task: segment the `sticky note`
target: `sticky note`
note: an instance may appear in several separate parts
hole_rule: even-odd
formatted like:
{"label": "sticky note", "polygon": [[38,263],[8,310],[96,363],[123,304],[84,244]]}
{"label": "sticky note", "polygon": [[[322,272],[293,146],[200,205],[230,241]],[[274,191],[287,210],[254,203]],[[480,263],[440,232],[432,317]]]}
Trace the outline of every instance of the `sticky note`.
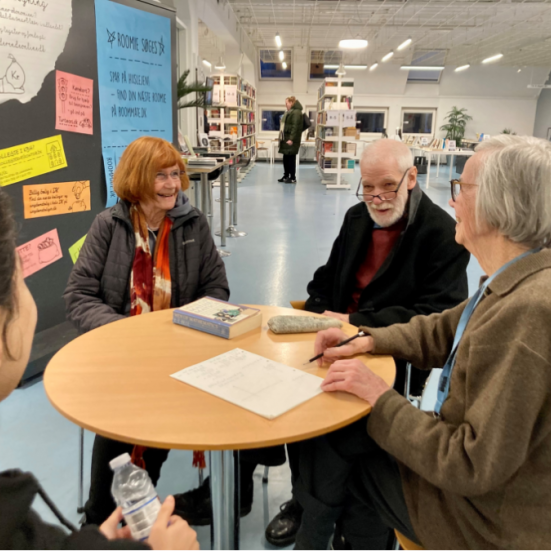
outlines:
{"label": "sticky note", "polygon": [[24,279],[63,257],[57,229],[54,229],[16,248],[16,250],[21,260],[22,269]]}
{"label": "sticky note", "polygon": [[0,150],[0,186],[6,186],[12,184],[43,174],[67,167],[66,159],[61,135],[59,135]]}
{"label": "sticky note", "polygon": [[86,238],[86,234],[69,248],[69,253],[74,264],[77,260],[79,256],[80,252]]}
{"label": "sticky note", "polygon": [[50,184],[26,185],[22,186],[23,190],[24,216],[27,219],[48,216],[81,212],[91,210],[90,187],[90,181],[75,181]]}
{"label": "sticky note", "polygon": [[93,133],[93,80],[91,79],[60,71],[56,71],[56,129],[92,135]]}

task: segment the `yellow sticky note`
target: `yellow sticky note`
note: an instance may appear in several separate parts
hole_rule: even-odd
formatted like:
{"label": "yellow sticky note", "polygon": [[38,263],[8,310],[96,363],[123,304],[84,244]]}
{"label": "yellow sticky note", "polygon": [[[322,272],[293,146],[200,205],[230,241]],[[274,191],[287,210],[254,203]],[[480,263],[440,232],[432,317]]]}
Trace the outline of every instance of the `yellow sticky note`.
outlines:
{"label": "yellow sticky note", "polygon": [[80,253],[80,251],[83,245],[86,238],[86,235],[85,235],[69,248],[69,253],[74,264],[75,263],[76,263]]}
{"label": "yellow sticky note", "polygon": [[25,219],[64,214],[74,213],[91,210],[90,195],[90,181],[74,181],[51,184],[23,185],[23,192],[24,214]]}
{"label": "yellow sticky note", "polygon": [[6,186],[12,184],[43,174],[67,167],[67,163],[66,159],[61,135],[59,135],[0,150],[0,186]]}

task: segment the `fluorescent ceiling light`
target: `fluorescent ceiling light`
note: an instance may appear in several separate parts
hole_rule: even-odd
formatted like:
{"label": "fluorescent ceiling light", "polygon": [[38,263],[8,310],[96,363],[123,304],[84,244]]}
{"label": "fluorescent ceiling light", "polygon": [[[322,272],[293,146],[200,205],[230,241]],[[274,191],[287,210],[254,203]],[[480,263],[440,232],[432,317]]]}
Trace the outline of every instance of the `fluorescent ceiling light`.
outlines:
{"label": "fluorescent ceiling light", "polygon": [[500,54],[495,55],[485,59],[481,62],[484,64],[499,60],[500,59],[503,57],[503,54],[500,53]]}
{"label": "fluorescent ceiling light", "polygon": [[276,33],[275,37],[275,41],[278,48],[281,48],[282,44],[281,38],[279,34],[280,33]]}
{"label": "fluorescent ceiling light", "polygon": [[282,62],[284,59],[284,54],[283,50],[280,50],[279,53],[279,58]]}
{"label": "fluorescent ceiling light", "polygon": [[470,66],[470,64],[466,64],[461,66],[460,66],[455,69],[455,72],[460,72],[465,70],[469,68]]}
{"label": "fluorescent ceiling light", "polygon": [[220,56],[217,64],[215,64],[215,69],[222,70],[224,70],[226,67],[224,62],[222,58],[222,56]]}
{"label": "fluorescent ceiling light", "polygon": [[397,50],[400,51],[405,48],[411,44],[412,40],[413,39],[409,38],[397,47]]}
{"label": "fluorescent ceiling light", "polygon": [[402,71],[403,70],[411,70],[416,71],[414,70],[427,71],[441,71],[445,68],[442,66],[410,66],[405,65],[401,66]]}
{"label": "fluorescent ceiling light", "polygon": [[375,63],[370,66],[369,71],[373,71],[374,70],[378,67],[378,63]]}
{"label": "fluorescent ceiling light", "polygon": [[520,73],[522,69],[520,67],[517,71],[517,73]]}
{"label": "fluorescent ceiling light", "polygon": [[287,69],[287,64],[284,60],[282,63],[282,67],[283,69]]}
{"label": "fluorescent ceiling light", "polygon": [[389,60],[394,54],[394,53],[395,52],[391,51],[382,58],[382,62],[385,62]]}
{"label": "fluorescent ceiling light", "polygon": [[367,69],[367,65],[345,65],[344,68],[347,69],[358,69],[360,70]]}
{"label": "fluorescent ceiling light", "polygon": [[368,41],[364,39],[360,39],[356,38],[357,39],[348,39],[340,40],[339,45],[340,48],[349,49],[362,49],[368,47]]}
{"label": "fluorescent ceiling light", "polygon": [[327,69],[338,69],[339,65],[333,64],[324,64],[324,68]]}
{"label": "fluorescent ceiling light", "polygon": [[202,62],[204,65],[210,68],[212,67],[212,65],[208,60],[204,59],[203,58]]}

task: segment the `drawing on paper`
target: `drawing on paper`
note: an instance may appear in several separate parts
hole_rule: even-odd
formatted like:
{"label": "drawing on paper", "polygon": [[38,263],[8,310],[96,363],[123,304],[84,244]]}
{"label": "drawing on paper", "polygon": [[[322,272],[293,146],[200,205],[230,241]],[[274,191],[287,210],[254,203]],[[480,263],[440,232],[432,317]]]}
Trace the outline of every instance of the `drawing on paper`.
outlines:
{"label": "drawing on paper", "polygon": [[215,313],[214,316],[215,318],[227,323],[231,323],[235,321],[237,317],[244,311],[240,308],[234,309],[223,309]]}
{"label": "drawing on paper", "polygon": [[12,60],[9,66],[8,66],[4,75],[0,79],[0,93],[9,94],[24,94],[25,73],[22,67],[16,60],[14,56],[10,53],[7,57]]}
{"label": "drawing on paper", "polygon": [[60,78],[57,80],[58,88],[58,96],[62,106],[62,112],[65,113],[65,103],[67,99],[67,94],[68,80],[65,78]]}
{"label": "drawing on paper", "polygon": [[59,250],[55,242],[51,237],[47,237],[46,239],[38,244],[38,248],[39,264],[47,264],[52,262],[52,261],[60,256]]}
{"label": "drawing on paper", "polygon": [[46,144],[46,150],[49,162],[50,169],[53,168],[64,165],[64,156],[61,148],[57,141],[54,141]]}
{"label": "drawing on paper", "polygon": [[89,188],[89,181],[76,181],[73,187],[72,191],[75,197],[75,200],[69,208],[70,211],[75,212],[79,212],[89,210],[88,203],[82,195],[84,191]]}

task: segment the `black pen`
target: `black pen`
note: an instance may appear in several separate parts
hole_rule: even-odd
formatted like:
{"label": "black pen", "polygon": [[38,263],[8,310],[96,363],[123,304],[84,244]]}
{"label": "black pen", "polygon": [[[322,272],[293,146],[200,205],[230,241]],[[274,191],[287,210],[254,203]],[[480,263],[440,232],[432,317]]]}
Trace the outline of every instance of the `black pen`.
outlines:
{"label": "black pen", "polygon": [[[340,347],[345,345],[349,343],[357,338],[366,336],[367,335],[363,331],[359,331],[359,333],[343,341],[335,346],[336,347]],[[314,357],[304,364],[302,365],[306,365],[316,360],[321,358],[325,354],[321,353]]]}

